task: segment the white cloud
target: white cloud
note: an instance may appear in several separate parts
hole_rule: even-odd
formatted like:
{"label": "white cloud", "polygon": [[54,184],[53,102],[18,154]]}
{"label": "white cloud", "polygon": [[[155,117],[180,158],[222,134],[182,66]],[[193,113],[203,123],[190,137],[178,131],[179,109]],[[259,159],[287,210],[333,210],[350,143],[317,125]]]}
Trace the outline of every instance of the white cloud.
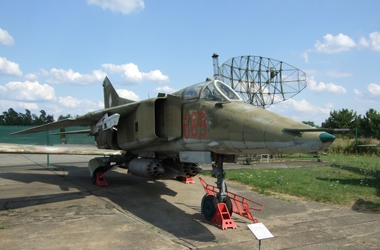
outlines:
{"label": "white cloud", "polygon": [[351,77],[352,75],[351,73],[343,72],[334,71],[332,70],[333,71],[328,71],[326,74],[331,77],[338,78],[344,78]]}
{"label": "white cloud", "polygon": [[7,100],[1,100],[0,98],[0,106],[2,110],[0,111],[2,112],[7,110],[11,107],[15,110],[19,110],[18,112],[26,113],[24,111],[26,109],[27,109],[31,111],[34,110],[40,110],[38,104],[36,103],[30,102],[26,102]]}
{"label": "white cloud", "polygon": [[27,80],[32,81],[37,81],[38,80],[38,76],[35,74],[31,74],[33,73],[25,75],[25,77],[23,77]]}
{"label": "white cloud", "polygon": [[354,91],[355,95],[360,96],[362,96],[362,94],[360,90],[356,89],[354,89]]}
{"label": "white cloud", "polygon": [[9,82],[5,86],[0,86],[0,96],[4,99],[10,100],[33,101],[41,100],[48,101],[55,100],[55,89],[50,86],[46,84],[41,85],[36,81],[33,82],[29,81],[23,82]]}
{"label": "white cloud", "polygon": [[92,74],[82,74],[78,72],[75,72],[71,69],[67,70],[54,68],[49,71],[43,70],[42,68],[40,72],[41,76],[46,78],[46,82],[54,84],[70,83],[83,85],[92,83],[96,81],[102,81],[103,79],[106,75],[103,71],[99,70],[94,70],[93,69]]}
{"label": "white cloud", "polygon": [[339,33],[336,37],[331,34],[326,34],[323,38],[323,42],[320,42],[318,39],[314,45],[314,49],[309,49],[302,53],[302,57],[307,64],[309,60],[309,53],[313,52],[330,54],[337,53],[345,51],[349,51],[352,48],[360,48],[369,49],[375,51],[380,51],[380,32],[375,31],[369,34],[369,38],[361,37],[357,43],[353,39],[346,35]]}
{"label": "white cloud", "polygon": [[380,96],[380,85],[374,84],[376,83],[372,83],[368,85],[367,88],[367,89],[371,95],[378,96]]}
{"label": "white cloud", "polygon": [[0,75],[6,75],[21,76],[22,74],[21,69],[20,71],[19,66],[17,63],[9,61],[4,57],[0,57]]}
{"label": "white cloud", "polygon": [[172,88],[168,86],[162,86],[164,87],[159,87],[154,90],[154,92],[159,93],[169,93],[169,94],[177,91],[177,90]]}
{"label": "white cloud", "polygon": [[326,104],[322,107],[320,106],[316,106],[310,103],[304,99],[298,101],[294,99],[289,99],[279,104],[273,105],[268,108],[268,110],[292,119],[299,121],[299,122],[304,121],[314,121],[318,125],[327,118],[331,110],[331,105]]}
{"label": "white cloud", "polygon": [[84,85],[103,80],[106,76],[106,72],[110,74],[120,74],[126,81],[134,83],[139,83],[145,80],[149,81],[160,82],[169,82],[169,77],[163,74],[158,70],[154,70],[147,73],[139,71],[138,66],[132,63],[119,65],[111,64],[102,64],[102,69],[98,70],[93,70],[91,74],[82,74],[71,69],[68,70],[53,68],[48,71],[42,68],[38,74],[28,74],[25,79],[32,80],[36,80],[37,76],[45,78],[47,83],[54,84],[60,84],[67,83]]}
{"label": "white cloud", "polygon": [[168,82],[169,80],[168,76],[162,74],[161,71],[157,70],[154,70],[147,73],[143,73],[143,77],[150,81],[164,82]]}
{"label": "white cloud", "polygon": [[83,115],[91,111],[102,109],[104,108],[104,105],[99,106],[99,104],[103,104],[100,102],[92,101],[84,99],[78,99],[74,97],[70,96],[65,96],[67,97],[59,97],[53,102],[45,103],[44,106],[44,110],[49,114],[53,114],[55,119],[56,119],[61,115],[65,115],[69,114],[73,116],[79,115]]}
{"label": "white cloud", "polygon": [[97,109],[102,109],[106,106],[104,106],[104,102],[100,101],[98,101],[97,104]]}
{"label": "white cloud", "polygon": [[58,103],[63,106],[67,108],[75,108],[79,107],[82,109],[89,109],[93,110],[97,109],[97,103],[88,100],[82,99],[78,99],[71,96],[66,96],[68,97],[59,97],[58,99]]}
{"label": "white cloud", "polygon": [[345,88],[341,86],[330,83],[326,84],[322,82],[321,81],[318,85],[316,82],[313,77],[309,78],[308,79],[308,87],[311,91],[320,92],[324,92],[338,94],[343,94],[347,92]]}
{"label": "white cloud", "polygon": [[364,101],[368,101],[373,102],[374,100],[377,104],[380,96],[380,85],[373,83],[369,84],[368,84],[365,90],[361,91],[357,89],[354,89],[354,92],[358,99]]}
{"label": "white cloud", "polygon": [[330,34],[328,34],[323,37],[324,41],[322,44],[318,39],[314,46],[316,51],[317,52],[330,54],[334,53],[338,53],[343,51],[347,51],[356,46],[356,43],[348,36],[341,33],[336,36],[334,36]]}
{"label": "white cloud", "polygon": [[303,57],[305,62],[308,63],[309,62],[309,58],[308,53],[310,51],[306,51],[302,54],[302,58]]}
{"label": "white cloud", "polygon": [[329,114],[330,110],[329,108],[324,108],[317,106],[311,104],[304,99],[300,100],[302,101],[297,101],[293,99],[289,99],[289,104],[297,111],[304,112],[309,113],[307,112],[312,112],[320,114]]}
{"label": "white cloud", "polygon": [[323,37],[324,41],[322,42],[321,43],[318,39],[314,45],[314,49],[309,49],[305,51],[302,55],[303,59],[307,64],[309,61],[309,53],[313,52],[330,54],[337,53],[344,51],[347,51],[356,46],[356,44],[353,39],[352,39],[348,36],[341,33],[336,36],[334,36],[331,34],[327,34]]}
{"label": "white cloud", "polygon": [[116,90],[116,91],[120,97],[125,98],[130,100],[139,101],[140,99],[138,95],[131,91],[123,89],[120,89]]}
{"label": "white cloud", "polygon": [[369,36],[369,37],[368,41],[366,38],[362,37],[361,38],[359,41],[359,45],[364,48],[367,48],[374,51],[380,51],[380,33],[376,31],[377,32],[372,32]]}
{"label": "white cloud", "polygon": [[120,65],[110,64],[102,64],[102,68],[107,72],[113,74],[121,74],[125,80],[129,81],[127,82],[139,83],[145,80],[157,82],[169,82],[169,77],[165,75],[163,75],[161,71],[157,70],[154,70],[147,73],[143,72],[140,72],[138,66],[132,63],[129,63]]}
{"label": "white cloud", "polygon": [[14,40],[12,36],[6,31],[8,30],[4,30],[0,28],[0,43],[4,44],[5,45],[12,45],[14,44]]}
{"label": "white cloud", "polygon": [[132,63],[128,63],[128,64],[117,65],[113,64],[102,64],[102,68],[106,71],[112,74],[122,74],[122,75],[127,81],[132,82],[138,83],[142,82],[143,78],[143,74],[139,71],[138,66]]}
{"label": "white cloud", "polygon": [[144,1],[142,0],[87,0],[88,5],[89,4],[93,4],[99,6],[104,10],[108,9],[112,11],[113,12],[120,12],[124,14],[129,14],[133,12],[137,12],[145,8]]}

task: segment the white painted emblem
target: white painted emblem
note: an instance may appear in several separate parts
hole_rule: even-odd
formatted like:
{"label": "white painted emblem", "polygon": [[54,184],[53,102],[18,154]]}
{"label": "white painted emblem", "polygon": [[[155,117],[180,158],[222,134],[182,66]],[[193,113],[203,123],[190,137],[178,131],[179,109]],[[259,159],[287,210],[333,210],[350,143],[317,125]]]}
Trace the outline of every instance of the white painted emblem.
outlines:
{"label": "white painted emblem", "polygon": [[111,106],[112,108],[112,96],[110,93],[109,98],[108,102],[110,103],[108,103],[110,108]]}

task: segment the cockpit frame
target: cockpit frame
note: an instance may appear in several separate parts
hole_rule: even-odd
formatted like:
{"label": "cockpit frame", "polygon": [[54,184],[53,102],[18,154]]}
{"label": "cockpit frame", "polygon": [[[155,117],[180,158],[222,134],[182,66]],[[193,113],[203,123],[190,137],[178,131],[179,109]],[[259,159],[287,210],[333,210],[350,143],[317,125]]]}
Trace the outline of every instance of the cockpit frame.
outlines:
{"label": "cockpit frame", "polygon": [[184,102],[194,102],[198,100],[210,101],[215,102],[228,103],[234,101],[242,101],[238,94],[231,88],[227,85],[221,81],[216,80],[209,81],[200,83],[192,85],[185,89],[177,92],[176,95],[181,97]]}

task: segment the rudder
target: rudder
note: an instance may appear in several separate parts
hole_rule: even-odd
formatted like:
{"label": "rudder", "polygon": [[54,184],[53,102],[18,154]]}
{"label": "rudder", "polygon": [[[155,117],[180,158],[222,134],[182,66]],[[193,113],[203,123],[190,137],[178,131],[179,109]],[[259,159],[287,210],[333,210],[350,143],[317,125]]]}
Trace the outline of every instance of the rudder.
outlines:
{"label": "rudder", "polygon": [[111,83],[107,76],[106,76],[103,82],[104,94],[104,104],[105,108],[109,108],[125,104],[135,102],[135,101],[127,99],[120,97],[119,96]]}

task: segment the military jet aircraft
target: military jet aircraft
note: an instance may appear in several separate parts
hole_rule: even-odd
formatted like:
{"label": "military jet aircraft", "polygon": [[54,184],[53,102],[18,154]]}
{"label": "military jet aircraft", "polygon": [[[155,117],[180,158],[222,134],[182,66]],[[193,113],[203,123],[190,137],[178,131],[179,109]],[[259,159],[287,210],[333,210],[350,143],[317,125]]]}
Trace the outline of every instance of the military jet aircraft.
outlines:
{"label": "military jet aircraft", "polygon": [[202,170],[199,164],[212,164],[212,175],[217,177],[217,186],[219,191],[216,197],[211,195],[204,197],[202,201],[202,212],[209,221],[214,217],[217,203],[224,202],[231,212],[231,202],[228,198],[224,179],[223,162],[235,162],[237,154],[273,154],[316,153],[325,149],[334,141],[335,137],[324,129],[317,129],[243,102],[236,92],[220,80],[208,79],[204,82],[195,84],[172,94],[160,94],[156,97],[141,101],[133,101],[119,97],[107,76],[103,82],[105,108],[76,117],[63,120],[17,132],[14,134],[23,134],[81,125],[89,125],[91,129],[86,132],[95,137],[97,149],[93,150],[77,149],[72,147],[68,150],[53,147],[17,146],[11,147],[6,144],[0,145],[0,153],[89,154],[103,154],[109,156],[90,159],[89,166],[90,174],[94,181],[102,174],[115,166],[127,169],[130,174],[153,179],[157,179],[165,175],[194,176]]}

